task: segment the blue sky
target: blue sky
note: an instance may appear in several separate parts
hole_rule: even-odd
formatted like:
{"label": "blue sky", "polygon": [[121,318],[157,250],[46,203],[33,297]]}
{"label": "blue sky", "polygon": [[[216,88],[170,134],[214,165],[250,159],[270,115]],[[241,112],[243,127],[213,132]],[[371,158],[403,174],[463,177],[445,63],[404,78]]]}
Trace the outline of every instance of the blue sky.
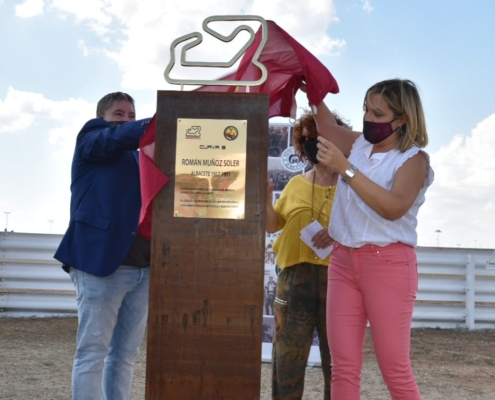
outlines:
{"label": "blue sky", "polygon": [[[157,90],[178,88],[165,83],[163,72],[168,63],[170,43],[179,36],[200,30],[203,19],[212,15],[257,15],[273,20],[318,57],[333,73],[340,85],[340,94],[327,96],[326,103],[349,120],[357,131],[362,127],[362,101],[366,89],[377,81],[397,77],[411,79],[420,87],[431,144],[427,148],[437,177],[419,214],[419,245],[440,246],[495,248],[495,87],[494,72],[495,3],[483,0],[463,1],[326,0],[284,1],[209,0],[181,2],[165,0],[88,0],[81,2],[70,0],[0,0],[1,65],[0,84],[0,195],[0,226],[4,229],[6,212],[8,216],[8,228],[19,232],[64,233],[68,223],[70,191],[70,166],[76,135],[83,123],[94,116],[96,102],[106,93],[119,90],[128,92],[136,98],[138,118],[150,116],[154,111]],[[205,37],[205,47],[198,49],[196,55],[220,56],[228,51],[208,43]],[[301,107],[306,104],[305,96],[297,96]]]}

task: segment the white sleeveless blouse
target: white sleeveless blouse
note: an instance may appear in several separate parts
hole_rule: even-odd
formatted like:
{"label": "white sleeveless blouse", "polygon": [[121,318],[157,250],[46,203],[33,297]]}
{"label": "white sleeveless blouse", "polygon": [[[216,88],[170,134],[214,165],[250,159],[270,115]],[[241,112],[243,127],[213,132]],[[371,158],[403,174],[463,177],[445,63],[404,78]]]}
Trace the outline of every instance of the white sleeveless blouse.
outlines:
{"label": "white sleeveless blouse", "polygon": [[[418,210],[425,200],[425,193],[435,177],[433,171],[429,165],[428,170],[424,180],[424,184],[412,206],[401,218],[391,221],[382,217],[364,202],[361,197],[340,177],[334,199],[329,228],[329,233],[332,238],[345,246],[357,248],[367,244],[372,244],[383,246],[393,243],[400,242],[416,247],[417,243],[417,235],[416,231]],[[403,163],[421,151],[429,158],[428,154],[415,146],[403,153],[395,149],[385,153],[378,153],[371,155],[373,145],[366,141],[362,135],[354,143],[348,160],[358,168],[360,172],[385,189],[390,190],[396,173]]]}

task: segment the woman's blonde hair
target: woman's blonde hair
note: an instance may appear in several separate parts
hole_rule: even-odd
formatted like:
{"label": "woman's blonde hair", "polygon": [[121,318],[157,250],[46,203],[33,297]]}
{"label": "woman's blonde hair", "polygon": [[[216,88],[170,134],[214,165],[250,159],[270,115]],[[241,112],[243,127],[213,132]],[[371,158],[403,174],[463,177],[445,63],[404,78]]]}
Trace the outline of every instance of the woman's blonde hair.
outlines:
{"label": "woman's blonde hair", "polygon": [[415,145],[423,149],[428,143],[428,137],[422,103],[416,86],[411,80],[392,79],[379,82],[368,89],[365,96],[365,106],[372,105],[369,100],[372,95],[377,94],[384,98],[393,112],[395,117],[405,119],[405,124],[399,130],[400,135],[397,147],[402,153]]}

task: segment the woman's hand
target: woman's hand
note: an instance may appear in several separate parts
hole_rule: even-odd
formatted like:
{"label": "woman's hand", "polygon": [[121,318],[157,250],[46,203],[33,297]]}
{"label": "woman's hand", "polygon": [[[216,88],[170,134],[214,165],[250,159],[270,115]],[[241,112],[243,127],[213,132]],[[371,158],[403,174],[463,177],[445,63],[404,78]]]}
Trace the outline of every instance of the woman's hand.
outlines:
{"label": "woman's hand", "polygon": [[323,101],[316,105],[316,112],[313,112],[319,135],[329,140],[348,157],[354,143],[361,134],[361,133],[353,131],[343,126],[339,125],[333,113],[329,110],[324,101]]}
{"label": "woman's hand", "polygon": [[266,205],[266,231],[269,233],[275,233],[278,223],[278,216],[273,206],[273,189],[275,188],[275,184],[271,181],[269,173],[267,173],[267,182]]}
{"label": "woman's hand", "polygon": [[[420,152],[407,160],[404,163],[397,171],[394,176],[392,186],[390,190],[384,188],[371,180],[361,172],[356,173],[354,177],[347,183],[365,203],[382,217],[392,221],[403,217],[412,206],[420,191],[424,184],[428,169],[428,159],[426,155]],[[317,158],[319,162],[329,167],[338,173],[343,175],[347,169],[351,164],[334,144],[319,136],[319,140]]]}
{"label": "woman's hand", "polygon": [[269,173],[267,175],[267,202],[270,202],[270,204],[272,203],[273,195],[273,191],[275,187],[275,185],[271,180]]}
{"label": "woman's hand", "polygon": [[326,248],[333,244],[334,240],[329,236],[328,229],[323,228],[313,236],[312,241],[315,247],[319,249]]}
{"label": "woman's hand", "polygon": [[327,140],[321,136],[319,136],[317,145],[318,149],[317,157],[318,161],[340,174],[344,173],[346,169],[350,166],[349,162],[342,152],[331,142]]}

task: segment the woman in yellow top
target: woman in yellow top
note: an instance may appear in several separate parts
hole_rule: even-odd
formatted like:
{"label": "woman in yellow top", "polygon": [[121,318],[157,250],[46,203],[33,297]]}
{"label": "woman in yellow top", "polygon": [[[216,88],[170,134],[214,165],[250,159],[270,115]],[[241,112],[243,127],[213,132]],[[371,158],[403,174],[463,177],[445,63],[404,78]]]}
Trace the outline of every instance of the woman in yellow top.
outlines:
{"label": "woman in yellow top", "polygon": [[[309,171],[294,177],[289,181],[275,205],[271,204],[274,185],[268,178],[266,213],[266,229],[270,234],[283,229],[272,247],[277,256],[276,262],[281,271],[278,276],[274,306],[275,332],[273,340],[272,367],[272,398],[277,400],[286,399],[301,399],[303,394],[305,372],[315,329],[317,330],[325,385],[325,399],[329,399],[331,374],[330,357],[326,331],[326,309],[328,257],[321,258],[300,238],[301,230],[314,221],[318,221],[322,227],[312,238],[313,246],[318,249],[329,248],[333,242],[328,233],[330,214],[338,176],[334,171],[319,163],[316,157],[317,130],[313,115],[308,111],[294,124],[293,143],[297,156],[315,167]],[[341,125],[349,127],[339,119]]]}

